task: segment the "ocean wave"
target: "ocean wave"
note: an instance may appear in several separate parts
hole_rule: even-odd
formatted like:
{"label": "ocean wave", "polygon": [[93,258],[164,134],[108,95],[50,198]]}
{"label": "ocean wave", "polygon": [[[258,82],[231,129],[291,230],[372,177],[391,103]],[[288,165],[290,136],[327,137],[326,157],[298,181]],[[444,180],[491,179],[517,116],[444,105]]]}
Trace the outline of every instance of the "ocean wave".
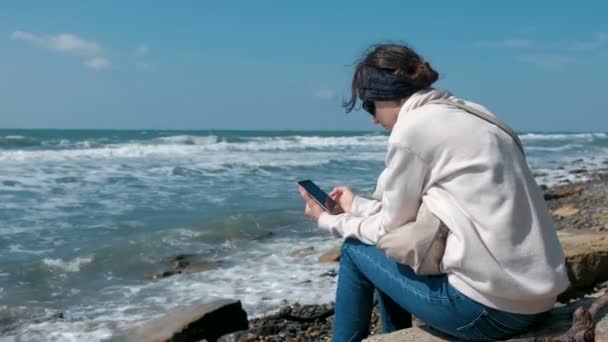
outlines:
{"label": "ocean wave", "polygon": [[25,254],[38,255],[42,255],[53,251],[52,249],[48,249],[34,250],[24,248],[22,245],[18,244],[13,244],[9,246],[8,251],[11,253]]}
{"label": "ocean wave", "polygon": [[526,147],[526,150],[531,151],[553,152],[561,152],[578,148],[582,147],[582,145],[578,144],[565,144],[567,145],[557,146],[532,146]]}
{"label": "ocean wave", "polygon": [[213,135],[209,136],[203,136],[181,135],[174,136],[162,137],[155,139],[156,142],[171,144],[194,145],[202,145],[202,146],[214,144],[219,142],[219,137]]}
{"label": "ocean wave", "polygon": [[24,148],[36,146],[40,144],[39,140],[35,138],[18,135],[9,135],[5,136],[0,136],[0,150],[5,149]]}
{"label": "ocean wave", "polygon": [[524,141],[545,140],[583,140],[604,139],[608,138],[608,133],[563,133],[555,134],[533,133],[526,133],[518,136]]}
{"label": "ocean wave", "polygon": [[83,148],[56,150],[18,150],[0,151],[0,161],[47,160],[81,159],[136,158],[159,156],[164,157],[196,155],[202,152],[218,152],[222,153],[237,152],[264,152],[287,151],[328,151],[362,149],[384,150],[387,143],[387,137],[366,135],[362,136],[342,137],[294,136],[276,138],[252,139],[241,142],[233,142],[221,141],[215,136],[198,137],[182,136],[167,137],[155,141],[163,143],[152,144],[141,142],[136,142],[89,148],[85,145]]}
{"label": "ocean wave", "polygon": [[93,261],[92,255],[87,257],[77,257],[72,260],[65,261],[61,259],[54,259],[46,258],[41,261],[50,268],[58,269],[65,272],[79,272],[82,266],[89,264]]}

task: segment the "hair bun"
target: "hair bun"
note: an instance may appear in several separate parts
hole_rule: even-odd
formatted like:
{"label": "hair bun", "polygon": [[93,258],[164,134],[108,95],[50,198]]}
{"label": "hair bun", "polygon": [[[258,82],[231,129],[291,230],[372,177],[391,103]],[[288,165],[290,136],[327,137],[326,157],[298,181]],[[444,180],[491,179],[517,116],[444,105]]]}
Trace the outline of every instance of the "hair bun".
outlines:
{"label": "hair bun", "polygon": [[411,81],[416,85],[422,88],[426,88],[430,87],[433,83],[437,81],[439,76],[437,72],[433,70],[429,63],[425,61],[420,61],[417,65],[415,72],[410,76]]}

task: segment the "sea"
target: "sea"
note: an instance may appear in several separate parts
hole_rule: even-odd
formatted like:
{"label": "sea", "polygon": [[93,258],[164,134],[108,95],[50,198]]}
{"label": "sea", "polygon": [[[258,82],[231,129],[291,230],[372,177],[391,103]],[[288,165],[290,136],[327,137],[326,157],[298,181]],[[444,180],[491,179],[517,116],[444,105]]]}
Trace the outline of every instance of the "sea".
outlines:
{"label": "sea", "polygon": [[[363,194],[370,194],[383,167],[388,136],[385,132],[213,131],[113,130],[0,130],[0,341],[100,341],[138,323],[161,315],[178,306],[203,303],[222,298],[240,299],[250,318],[276,310],[283,301],[307,304],[330,302],[334,299],[336,278],[323,275],[337,266],[317,263],[318,255],[340,243],[305,217],[296,181],[309,178],[328,191],[338,185],[346,185]],[[548,186],[582,180],[591,172],[608,169],[608,133],[549,133],[519,132],[528,156],[528,162],[539,185]],[[180,254],[196,255],[197,260],[217,263],[216,267],[204,272],[176,275],[160,279],[147,279],[150,273],[170,268],[166,260]],[[292,256],[290,252],[314,246],[312,255]]]}

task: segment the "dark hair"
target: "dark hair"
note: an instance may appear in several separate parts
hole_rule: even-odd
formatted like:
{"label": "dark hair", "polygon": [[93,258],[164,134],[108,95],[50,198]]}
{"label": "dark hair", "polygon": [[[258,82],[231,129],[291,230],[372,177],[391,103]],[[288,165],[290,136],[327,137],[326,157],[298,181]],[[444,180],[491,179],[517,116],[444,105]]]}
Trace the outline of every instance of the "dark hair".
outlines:
{"label": "dark hair", "polygon": [[421,89],[429,88],[438,79],[439,75],[425,60],[412,49],[405,45],[389,44],[377,44],[368,48],[361,59],[357,63],[352,80],[350,100],[344,101],[343,105],[348,113],[352,111],[357,103],[363,82],[363,69],[368,67],[392,71],[394,76],[401,77],[403,81]]}

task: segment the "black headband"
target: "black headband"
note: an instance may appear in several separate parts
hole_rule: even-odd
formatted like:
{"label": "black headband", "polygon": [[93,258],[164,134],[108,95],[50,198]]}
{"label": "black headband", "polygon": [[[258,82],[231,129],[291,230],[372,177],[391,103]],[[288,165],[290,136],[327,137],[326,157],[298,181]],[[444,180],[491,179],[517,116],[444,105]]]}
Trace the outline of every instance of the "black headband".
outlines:
{"label": "black headband", "polygon": [[401,77],[394,76],[393,71],[385,69],[381,69],[369,67],[363,67],[360,72],[360,78],[359,98],[363,101],[390,100],[398,100],[408,97],[423,88],[412,85]]}

